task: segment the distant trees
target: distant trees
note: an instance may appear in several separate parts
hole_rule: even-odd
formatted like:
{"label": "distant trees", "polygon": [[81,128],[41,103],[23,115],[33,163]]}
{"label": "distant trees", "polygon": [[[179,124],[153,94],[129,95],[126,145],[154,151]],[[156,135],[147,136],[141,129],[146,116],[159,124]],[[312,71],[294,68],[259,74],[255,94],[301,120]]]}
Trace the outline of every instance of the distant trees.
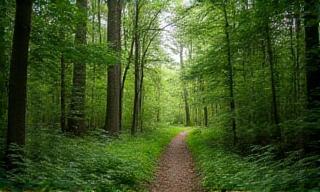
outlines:
{"label": "distant trees", "polygon": [[27,81],[28,54],[29,42],[31,27],[32,0],[16,0],[16,9],[14,30],[12,50],[11,58],[10,73],[9,86],[8,121],[7,136],[6,161],[7,159],[6,165],[9,170],[15,167],[14,162],[19,160],[20,156],[18,154],[14,155],[17,151],[16,151],[11,148],[13,144],[21,147],[25,144],[26,116],[27,93],[26,89]]}
{"label": "distant trees", "polygon": [[[200,105],[205,106],[212,106],[199,115],[205,118],[208,112],[211,116],[208,120],[210,126],[223,127],[227,137],[233,137],[233,143],[244,149],[247,143],[264,145],[269,144],[276,144],[280,151],[285,148],[301,148],[301,143],[316,146],[317,136],[319,132],[318,124],[319,114],[320,86],[319,47],[319,1],[304,0],[304,6],[301,1],[291,1],[286,3],[281,1],[252,1],[222,0],[220,1],[203,1],[190,9],[184,9],[188,14],[183,20],[177,23],[182,41],[187,42],[192,41],[195,48],[193,52],[193,58],[185,60],[188,64],[186,78],[195,88],[200,82],[206,82],[206,89],[190,90],[190,107],[196,108]],[[199,113],[197,109],[192,109],[192,116],[198,117]],[[305,45],[305,64],[302,53]],[[192,123],[200,125],[196,117]],[[181,12],[179,16],[183,17],[186,12]],[[226,128],[232,125],[232,130]],[[301,30],[304,26],[305,33]],[[308,119],[302,122],[301,119]]]}

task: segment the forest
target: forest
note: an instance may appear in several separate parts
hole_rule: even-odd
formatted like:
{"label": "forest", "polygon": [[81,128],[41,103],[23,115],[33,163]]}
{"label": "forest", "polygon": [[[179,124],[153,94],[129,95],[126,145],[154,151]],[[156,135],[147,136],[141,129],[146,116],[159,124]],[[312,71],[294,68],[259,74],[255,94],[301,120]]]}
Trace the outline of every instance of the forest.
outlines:
{"label": "forest", "polygon": [[320,191],[320,43],[319,38],[320,0],[0,0],[0,192],[30,191],[173,192],[255,191],[260,192],[315,192]]}

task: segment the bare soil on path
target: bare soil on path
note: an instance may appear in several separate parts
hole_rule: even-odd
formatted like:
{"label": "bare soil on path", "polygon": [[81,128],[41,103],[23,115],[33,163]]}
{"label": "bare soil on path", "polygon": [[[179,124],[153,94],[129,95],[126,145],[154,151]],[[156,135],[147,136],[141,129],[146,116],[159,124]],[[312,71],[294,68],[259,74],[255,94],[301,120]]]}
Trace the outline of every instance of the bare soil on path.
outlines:
{"label": "bare soil on path", "polygon": [[159,165],[154,182],[151,184],[150,189],[151,192],[204,192],[200,184],[200,179],[196,172],[193,160],[186,144],[185,140],[187,133],[183,132],[177,136],[173,139],[162,156]]}

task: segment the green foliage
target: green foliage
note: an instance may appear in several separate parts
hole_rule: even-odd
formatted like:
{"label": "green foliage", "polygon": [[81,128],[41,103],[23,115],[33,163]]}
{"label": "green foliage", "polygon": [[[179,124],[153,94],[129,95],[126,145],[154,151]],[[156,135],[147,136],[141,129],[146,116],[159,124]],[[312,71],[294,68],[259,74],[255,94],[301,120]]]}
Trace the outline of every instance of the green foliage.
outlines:
{"label": "green foliage", "polygon": [[145,183],[151,181],[159,155],[169,142],[181,129],[177,128],[161,128],[143,134],[137,137],[132,137],[128,135],[122,135],[116,139],[112,139],[107,137],[105,132],[97,130],[87,137],[80,139],[69,138],[54,131],[45,129],[41,130],[33,130],[28,136],[28,144],[25,149],[25,156],[22,163],[20,172],[13,174],[1,175],[0,183],[0,189],[4,189],[27,190],[27,189],[49,191],[55,190],[60,191],[120,191],[142,191]]}
{"label": "green foliage", "polygon": [[319,156],[313,156],[302,158],[300,152],[298,151],[288,153],[288,157],[280,160],[276,160],[273,146],[260,147],[256,146],[252,148],[252,155],[243,157],[225,148],[223,144],[225,136],[221,129],[217,128],[211,129],[200,128],[193,131],[188,137],[187,141],[202,175],[202,183],[207,189],[212,191],[226,189],[226,190],[261,191],[293,191],[297,192],[306,191],[316,191],[320,190],[319,182],[319,168],[317,164],[319,160]]}

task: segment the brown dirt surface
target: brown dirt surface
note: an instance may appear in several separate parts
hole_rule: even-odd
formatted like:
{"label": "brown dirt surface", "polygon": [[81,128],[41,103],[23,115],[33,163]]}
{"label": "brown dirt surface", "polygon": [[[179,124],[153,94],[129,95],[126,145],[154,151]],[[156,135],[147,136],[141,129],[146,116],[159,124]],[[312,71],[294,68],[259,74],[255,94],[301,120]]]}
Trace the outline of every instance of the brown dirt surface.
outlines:
{"label": "brown dirt surface", "polygon": [[185,140],[187,133],[183,132],[177,136],[173,139],[162,156],[159,165],[154,182],[151,184],[150,189],[151,192],[204,192],[200,184],[200,179],[196,172],[193,160],[186,144]]}

